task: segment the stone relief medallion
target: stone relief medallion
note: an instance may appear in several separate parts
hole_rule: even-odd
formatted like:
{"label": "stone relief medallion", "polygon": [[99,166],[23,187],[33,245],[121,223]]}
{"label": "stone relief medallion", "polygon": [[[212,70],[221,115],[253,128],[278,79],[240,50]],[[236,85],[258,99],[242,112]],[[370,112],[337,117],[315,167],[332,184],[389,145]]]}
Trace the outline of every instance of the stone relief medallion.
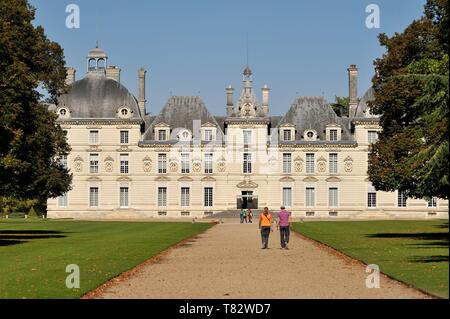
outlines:
{"label": "stone relief medallion", "polygon": [[318,170],[320,173],[324,173],[326,170],[326,163],[322,161],[320,162],[318,162]]}
{"label": "stone relief medallion", "polygon": [[326,159],[324,157],[320,157],[318,160],[318,171],[319,173],[323,173],[326,172]]}
{"label": "stone relief medallion", "polygon": [[298,173],[302,172],[303,168],[303,159],[299,157],[297,157],[294,161],[295,171]]}
{"label": "stone relief medallion", "polygon": [[220,161],[218,164],[218,171],[221,172],[225,172],[226,168],[226,164],[225,161]]}
{"label": "stone relief medallion", "polygon": [[147,173],[150,172],[151,172],[152,166],[152,161],[147,155],[143,160],[143,171]]}
{"label": "stone relief medallion", "polygon": [[344,168],[345,172],[349,173],[352,172],[353,168],[353,160],[352,158],[348,156],[344,161]]}
{"label": "stone relief medallion", "polygon": [[108,172],[112,172],[113,170],[113,163],[111,161],[107,161],[106,163],[105,161],[105,171]]}
{"label": "stone relief medallion", "polygon": [[171,173],[172,172],[177,172],[178,170],[178,163],[174,161],[171,161],[169,165]]}
{"label": "stone relief medallion", "polygon": [[197,173],[201,172],[201,162],[194,162],[193,165],[193,170],[196,174]]}
{"label": "stone relief medallion", "polygon": [[105,171],[110,173],[111,172],[113,171],[113,163],[114,159],[112,157],[108,156],[105,160]]}
{"label": "stone relief medallion", "polygon": [[83,159],[79,156],[77,156],[74,160],[74,168],[75,172],[81,172],[83,168],[82,165]]}

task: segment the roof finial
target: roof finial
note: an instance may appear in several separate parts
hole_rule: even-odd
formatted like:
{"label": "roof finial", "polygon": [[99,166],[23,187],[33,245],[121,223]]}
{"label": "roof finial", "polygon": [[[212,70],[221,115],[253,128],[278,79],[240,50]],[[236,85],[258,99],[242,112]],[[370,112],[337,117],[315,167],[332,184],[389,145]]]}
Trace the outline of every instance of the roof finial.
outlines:
{"label": "roof finial", "polygon": [[249,44],[248,37],[248,33],[247,31],[246,40],[246,66],[248,69],[249,65]]}
{"label": "roof finial", "polygon": [[98,45],[99,41],[97,39],[96,44],[96,48],[99,48],[99,43]]}

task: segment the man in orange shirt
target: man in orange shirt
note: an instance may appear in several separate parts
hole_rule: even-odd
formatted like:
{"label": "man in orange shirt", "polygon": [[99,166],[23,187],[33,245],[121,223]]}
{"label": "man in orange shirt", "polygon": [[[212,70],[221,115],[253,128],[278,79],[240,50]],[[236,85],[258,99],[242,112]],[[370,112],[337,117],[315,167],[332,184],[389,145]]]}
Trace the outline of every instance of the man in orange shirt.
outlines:
{"label": "man in orange shirt", "polygon": [[268,247],[268,243],[271,230],[273,233],[273,221],[272,216],[269,211],[268,207],[265,207],[263,212],[260,216],[259,221],[259,228],[261,231],[262,245],[262,249],[267,249]]}

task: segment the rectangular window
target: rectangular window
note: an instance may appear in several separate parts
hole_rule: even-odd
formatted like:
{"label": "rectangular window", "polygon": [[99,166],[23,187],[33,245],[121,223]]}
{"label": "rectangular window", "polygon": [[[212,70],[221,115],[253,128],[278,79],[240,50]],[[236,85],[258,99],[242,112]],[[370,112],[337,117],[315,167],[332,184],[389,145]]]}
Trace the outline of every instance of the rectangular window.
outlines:
{"label": "rectangular window", "polygon": [[185,153],[181,154],[181,173],[182,173],[186,174],[190,172],[189,154]]}
{"label": "rectangular window", "polygon": [[159,174],[163,174],[167,173],[167,155],[165,154],[158,154],[158,172]]}
{"label": "rectangular window", "polygon": [[204,190],[204,206],[207,207],[212,207],[213,205],[213,188],[211,187],[205,187]]}
{"label": "rectangular window", "polygon": [[315,205],[315,188],[313,187],[306,187],[306,197],[305,201],[306,203],[306,207],[314,207]]}
{"label": "rectangular window", "polygon": [[252,140],[252,131],[246,130],[244,130],[243,133],[243,137],[244,145],[248,145],[251,144]]}
{"label": "rectangular window", "polygon": [[166,130],[159,130],[158,133],[158,140],[161,141],[165,141],[167,138]]}
{"label": "rectangular window", "polygon": [[333,208],[338,207],[338,188],[336,187],[330,187],[329,190],[329,207]]}
{"label": "rectangular window", "polygon": [[283,156],[283,173],[286,174],[290,174],[292,170],[292,165],[291,154],[289,153],[284,153]]}
{"label": "rectangular window", "polygon": [[312,153],[307,153],[306,156],[306,173],[311,174],[315,172],[314,154]]}
{"label": "rectangular window", "polygon": [[128,144],[129,142],[129,131],[120,131],[120,144]]}
{"label": "rectangular window", "polygon": [[205,155],[204,170],[205,174],[212,174],[213,172],[213,154],[211,153],[206,153]]}
{"label": "rectangular window", "polygon": [[99,188],[97,187],[90,187],[89,204],[90,207],[98,207],[98,198]]}
{"label": "rectangular window", "polygon": [[249,153],[244,153],[243,156],[243,173],[252,173],[252,161],[251,154]]}
{"label": "rectangular window", "polygon": [[98,138],[99,134],[99,131],[97,130],[91,130],[89,136],[89,143],[92,144],[98,144],[99,140]]}
{"label": "rectangular window", "polygon": [[205,141],[211,141],[213,140],[213,136],[212,131],[211,129],[207,129],[204,131],[205,137]]}
{"label": "rectangular window", "polygon": [[158,207],[166,207],[167,205],[167,188],[165,187],[159,187],[158,190]]}
{"label": "rectangular window", "polygon": [[432,197],[429,201],[428,199],[428,204],[427,204],[429,208],[436,208],[437,206],[437,197]]}
{"label": "rectangular window", "polygon": [[291,141],[292,139],[291,134],[291,130],[283,130],[283,141]]}
{"label": "rectangular window", "polygon": [[330,141],[337,141],[338,139],[338,131],[335,129],[331,129],[330,132]]}
{"label": "rectangular window", "polygon": [[67,193],[64,194],[58,197],[58,206],[62,208],[67,207]]}
{"label": "rectangular window", "polygon": [[189,207],[190,205],[190,188],[188,187],[182,187],[181,190],[181,206],[184,207]]}
{"label": "rectangular window", "polygon": [[60,155],[59,157],[59,161],[62,166],[67,169],[68,168],[67,163],[67,155]]}
{"label": "rectangular window", "polygon": [[128,202],[129,188],[127,187],[120,187],[120,207],[123,208],[127,208],[128,206]]}
{"label": "rectangular window", "polygon": [[378,132],[376,131],[368,131],[368,143],[371,144],[376,143],[378,139]]}
{"label": "rectangular window", "polygon": [[407,198],[404,193],[405,192],[398,191],[398,202],[397,200],[398,207],[406,207],[407,205]]}
{"label": "rectangular window", "polygon": [[376,192],[368,192],[368,208],[376,208]]}
{"label": "rectangular window", "polygon": [[128,174],[129,172],[129,163],[128,154],[120,154],[120,173],[123,174]]}
{"label": "rectangular window", "polygon": [[283,192],[282,205],[286,207],[291,207],[292,205],[292,188],[288,187],[284,187],[283,190]]}
{"label": "rectangular window", "polygon": [[332,174],[337,174],[338,172],[338,154],[336,153],[330,153],[329,156],[329,173]]}
{"label": "rectangular window", "polygon": [[98,168],[99,160],[99,155],[97,154],[90,154],[90,173],[98,173],[99,167]]}

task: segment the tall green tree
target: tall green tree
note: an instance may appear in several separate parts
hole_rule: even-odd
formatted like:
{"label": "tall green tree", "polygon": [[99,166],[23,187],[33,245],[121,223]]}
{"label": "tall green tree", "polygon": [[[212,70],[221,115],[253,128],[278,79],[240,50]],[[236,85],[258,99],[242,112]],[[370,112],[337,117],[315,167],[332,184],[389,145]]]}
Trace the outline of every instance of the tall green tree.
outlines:
{"label": "tall green tree", "polygon": [[448,156],[449,150],[448,137],[449,106],[448,101],[449,96],[448,31],[448,0],[428,0],[425,6],[424,16],[407,27],[403,33],[397,33],[390,38],[384,34],[379,35],[380,44],[388,49],[383,57],[375,61],[377,76],[372,80],[375,91],[375,100],[370,103],[374,113],[380,115],[380,123],[382,130],[377,143],[373,145],[369,158],[368,175],[376,189],[386,191],[401,190],[409,197],[420,198],[429,198],[433,196],[448,199]]}
{"label": "tall green tree", "polygon": [[59,126],[55,125],[56,115],[49,111],[40,91],[45,93],[54,103],[65,88],[65,63],[62,47],[47,38],[42,27],[32,25],[35,15],[35,9],[25,0],[1,0],[0,5],[0,197],[9,197],[19,199],[38,199],[44,201],[48,198],[59,196],[70,189],[71,176],[68,170],[62,166],[58,159],[60,154],[67,154],[70,150],[63,132]]}

